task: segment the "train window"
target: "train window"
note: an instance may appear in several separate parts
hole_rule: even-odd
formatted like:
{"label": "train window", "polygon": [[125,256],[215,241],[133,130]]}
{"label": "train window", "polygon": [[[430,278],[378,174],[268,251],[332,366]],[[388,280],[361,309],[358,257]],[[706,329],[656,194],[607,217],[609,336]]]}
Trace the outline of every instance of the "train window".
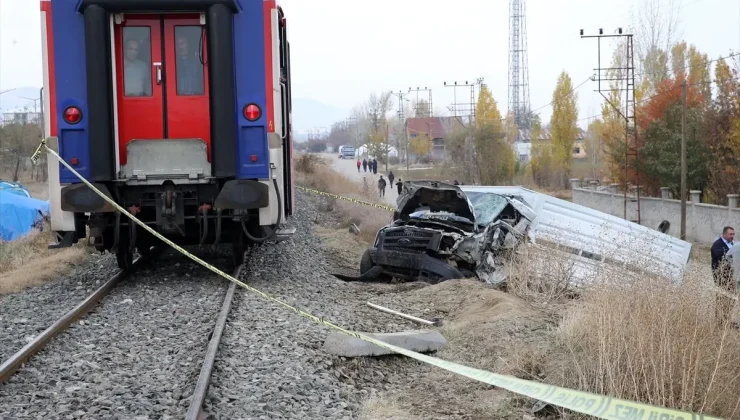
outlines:
{"label": "train window", "polygon": [[123,28],[123,54],[124,92],[125,96],[139,97],[152,95],[152,89],[151,36],[149,27],[136,27],[132,26]]}
{"label": "train window", "polygon": [[177,82],[177,95],[203,95],[205,90],[204,85],[204,72],[205,58],[203,53],[205,50],[205,32],[201,26],[175,26],[175,33],[176,68]]}

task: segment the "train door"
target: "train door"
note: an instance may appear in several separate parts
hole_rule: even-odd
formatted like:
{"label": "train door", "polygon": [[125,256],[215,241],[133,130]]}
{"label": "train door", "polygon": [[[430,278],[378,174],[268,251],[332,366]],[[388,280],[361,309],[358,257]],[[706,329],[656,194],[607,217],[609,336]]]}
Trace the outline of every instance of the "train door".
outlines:
{"label": "train door", "polygon": [[117,95],[117,122],[118,152],[120,165],[126,164],[126,145],[133,140],[202,139],[207,144],[207,154],[210,162],[210,127],[208,74],[205,20],[199,15],[123,15],[115,20],[115,74]]}
{"label": "train door", "polygon": [[291,117],[292,111],[292,104],[290,68],[290,46],[287,37],[287,30],[286,21],[282,9],[278,8],[279,35],[280,53],[280,78],[282,98],[281,103],[283,143],[283,178],[284,206],[286,215],[292,215],[294,208],[293,154],[292,125]]}

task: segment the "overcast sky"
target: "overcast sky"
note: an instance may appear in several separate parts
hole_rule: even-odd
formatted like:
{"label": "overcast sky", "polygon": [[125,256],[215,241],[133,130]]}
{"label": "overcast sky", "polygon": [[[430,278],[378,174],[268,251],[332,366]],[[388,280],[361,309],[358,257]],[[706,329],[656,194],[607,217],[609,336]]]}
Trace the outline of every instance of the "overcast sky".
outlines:
{"label": "overcast sky", "polygon": [[[443,81],[464,83],[483,76],[504,113],[507,105],[508,65],[508,1],[502,0],[351,0],[281,0],[288,22],[292,53],[294,97],[312,98],[328,105],[349,109],[365,99],[371,91],[391,90],[396,91],[425,86],[432,88],[435,108],[443,110],[452,102],[453,88],[443,88]],[[569,72],[576,85],[592,74],[597,61],[596,40],[579,38],[579,28],[595,34],[601,26],[609,33],[619,26],[628,27],[631,7],[639,5],[642,0],[529,0],[527,6],[529,75],[532,109],[550,103],[557,76],[563,69]],[[27,86],[40,87],[42,83],[39,8],[37,0],[0,0],[0,90]],[[740,50],[740,0],[673,0],[679,1],[683,38],[714,58]],[[597,113],[600,100],[594,83],[587,83],[578,92],[581,118]],[[469,90],[458,89],[458,103],[469,96]],[[544,120],[549,120],[551,109],[547,107],[539,111]],[[659,0],[666,5],[671,0]]]}

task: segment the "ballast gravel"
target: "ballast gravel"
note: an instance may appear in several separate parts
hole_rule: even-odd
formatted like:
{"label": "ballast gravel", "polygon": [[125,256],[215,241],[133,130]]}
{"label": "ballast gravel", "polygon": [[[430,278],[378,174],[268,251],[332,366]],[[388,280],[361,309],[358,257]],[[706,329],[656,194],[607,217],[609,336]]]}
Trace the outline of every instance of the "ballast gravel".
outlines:
{"label": "ballast gravel", "polygon": [[[330,330],[247,291],[240,291],[236,297],[219,350],[205,408],[214,419],[283,419],[287,418],[316,419],[320,418],[343,419],[356,418],[362,402],[371,395],[398,385],[412,382],[414,362],[399,356],[372,358],[346,359],[329,355],[321,347]],[[365,303],[384,291],[389,292],[394,288],[344,282],[331,275],[332,270],[311,228],[318,221],[328,222],[326,213],[317,210],[316,199],[299,193],[296,200],[298,213],[290,223],[298,229],[291,240],[253,248],[241,273],[243,281],[260,290],[343,327],[364,332],[391,332],[420,328],[403,319],[384,314],[368,307]]]}
{"label": "ballast gravel", "polygon": [[96,311],[78,321],[68,330],[53,341],[5,384],[0,387],[0,418],[25,419],[117,419],[182,418],[188,407],[188,399],[198,375],[209,337],[226,291],[226,283],[194,263],[169,251],[162,255],[155,266],[146,267],[113,289]]}
{"label": "ballast gravel", "polygon": [[[117,288],[102,302],[103,306],[82,320],[35,357],[6,384],[0,386],[0,418],[65,419],[171,419],[184,417],[226,289],[226,283],[182,256],[172,255],[172,250],[155,262],[157,268],[143,270]],[[378,393],[411,387],[416,376],[426,374],[428,368],[401,356],[345,359],[327,354],[321,347],[330,330],[238,287],[218,353],[204,409],[211,419],[345,419],[356,418],[364,401]],[[241,279],[256,288],[346,328],[369,332],[392,332],[421,328],[416,324],[369,308],[365,303],[404,286],[345,283],[332,276],[333,269],[312,229],[316,223],[332,223],[332,216],[322,209],[322,200],[299,192],[296,197],[297,215],[289,221],[297,230],[290,240],[253,247],[248,253]]]}
{"label": "ballast gravel", "polygon": [[58,280],[20,292],[0,297],[0,360],[5,360],[19,350],[31,340],[46,329],[57,319],[76,305],[118,271],[114,257],[109,254],[97,254],[88,261],[76,267]]}

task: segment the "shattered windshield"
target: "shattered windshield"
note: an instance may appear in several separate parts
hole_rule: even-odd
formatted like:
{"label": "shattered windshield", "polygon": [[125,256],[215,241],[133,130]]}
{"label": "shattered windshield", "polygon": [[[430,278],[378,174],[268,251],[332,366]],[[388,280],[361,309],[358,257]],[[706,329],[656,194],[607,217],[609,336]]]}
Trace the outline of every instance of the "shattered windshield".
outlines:
{"label": "shattered windshield", "polygon": [[470,192],[466,192],[467,197],[473,205],[476,219],[478,225],[486,225],[492,223],[499,214],[501,213],[508,203],[508,200],[503,196],[492,193]]}

